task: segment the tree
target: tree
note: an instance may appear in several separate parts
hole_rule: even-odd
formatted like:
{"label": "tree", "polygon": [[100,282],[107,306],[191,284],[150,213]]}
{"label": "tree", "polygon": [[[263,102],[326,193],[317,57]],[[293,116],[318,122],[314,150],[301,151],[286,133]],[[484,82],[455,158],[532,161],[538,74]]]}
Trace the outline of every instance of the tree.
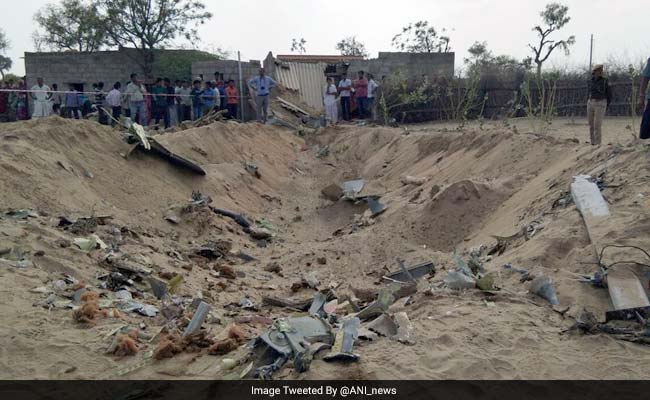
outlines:
{"label": "tree", "polygon": [[476,41],[468,50],[470,57],[464,60],[466,64],[478,65],[487,61],[493,58],[492,53],[488,49],[487,42],[480,42]]}
{"label": "tree", "polygon": [[0,76],[3,81],[4,81],[5,77],[5,72],[3,71],[7,71],[11,69],[12,65],[12,59],[6,56],[2,55],[0,55]]}
{"label": "tree", "polygon": [[291,52],[299,52],[299,54],[303,54],[307,51],[306,50],[305,46],[307,42],[303,37],[298,40],[294,38],[293,40],[292,38]]}
{"label": "tree", "polygon": [[4,53],[5,51],[9,49],[10,45],[10,43],[3,30],[0,27],[0,54]]}
{"label": "tree", "polygon": [[153,67],[155,50],[162,48],[178,37],[191,41],[198,41],[197,27],[209,20],[213,15],[205,10],[205,6],[201,1],[189,0],[99,0],[99,6],[106,19],[106,30],[110,44],[123,47],[134,46],[139,52],[141,57],[137,61],[144,70],[145,77],[151,77]]}
{"label": "tree", "polygon": [[4,81],[5,75],[5,71],[11,70],[12,64],[12,60],[8,57],[3,54],[9,49],[10,43],[6,35],[2,29],[0,29],[0,75]]}
{"label": "tree", "polygon": [[343,39],[337,43],[336,48],[343,56],[358,56],[366,58],[368,57],[368,53],[366,49],[364,44],[358,41],[355,36],[351,36]]}
{"label": "tree", "polygon": [[[450,41],[449,37],[445,35],[439,35],[435,28],[429,25],[427,21],[419,21],[410,24],[402,29],[402,32],[394,36],[392,40],[392,45],[400,50],[414,53],[421,52],[427,53],[438,52],[450,52],[451,49],[449,45]],[[447,32],[443,27],[442,33]]]}
{"label": "tree", "polygon": [[539,35],[539,43],[536,45],[528,44],[529,48],[533,51],[533,60],[537,66],[537,78],[541,80],[541,72],[543,63],[547,60],[554,50],[558,48],[562,48],[567,56],[571,53],[569,47],[575,43],[575,36],[571,36],[564,40],[557,41],[550,38],[550,35],[564,27],[571,19],[568,15],[568,7],[558,3],[548,3],[546,7],[540,14],[545,25],[544,27],[537,25],[532,29]]}
{"label": "tree", "polygon": [[493,54],[488,48],[487,42],[478,42],[478,41],[468,48],[469,57],[464,59],[465,64],[468,66],[468,76],[473,77],[479,76],[481,72],[488,68],[493,71],[518,70],[527,70],[530,66],[531,60],[529,58],[519,61],[512,57],[507,55],[502,55],[494,56]]}
{"label": "tree", "polygon": [[32,36],[36,50],[45,47],[58,51],[65,50],[73,50],[83,52],[91,52],[100,50],[107,42],[105,24],[96,4],[85,0],[63,0],[60,5],[48,4],[35,14],[34,19],[40,26],[44,33],[36,31]]}

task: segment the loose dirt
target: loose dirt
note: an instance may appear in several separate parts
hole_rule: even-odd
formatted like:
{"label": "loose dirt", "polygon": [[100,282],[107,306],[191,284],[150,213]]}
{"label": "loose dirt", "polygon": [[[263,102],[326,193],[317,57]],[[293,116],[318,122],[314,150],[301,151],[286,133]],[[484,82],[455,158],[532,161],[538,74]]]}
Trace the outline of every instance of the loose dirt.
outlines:
{"label": "loose dirt", "polygon": [[[609,336],[563,333],[585,307],[602,319],[610,306],[607,291],[577,282],[576,275],[595,273],[595,257],[579,213],[573,205],[552,207],[568,190],[574,174],[605,175],[604,195],[620,228],[610,233],[611,241],[650,248],[650,150],[632,139],[623,121],[608,121],[604,146],[596,148],[583,144],[585,126],[558,121],[547,135],[538,135],[498,123],[456,129],[447,125],[421,125],[398,128],[344,126],[325,129],[304,139],[283,128],[226,122],[157,137],[172,151],[198,163],[208,174],[199,177],[123,143],[119,132],[88,121],[72,121],[56,118],[0,125],[0,249],[19,249],[32,264],[25,269],[0,264],[0,378],[77,379],[220,379],[232,371],[222,369],[221,358],[243,359],[244,346],[225,356],[208,354],[207,344],[195,343],[169,358],[155,359],[150,356],[166,335],[160,331],[168,322],[164,316],[146,317],[132,312],[104,310],[90,323],[75,322],[71,308],[42,306],[47,295],[36,289],[68,276],[100,293],[99,304],[114,294],[98,286],[106,269],[107,248],[84,252],[70,243],[93,232],[113,250],[113,257],[128,256],[165,281],[182,276],[176,295],[188,299],[200,297],[212,306],[213,314],[205,324],[206,335],[225,341],[237,320],[247,338],[261,333],[267,319],[294,314],[286,309],[261,305],[263,296],[310,299],[317,291],[303,286],[293,293],[291,286],[313,272],[324,287],[334,287],[339,296],[352,295],[352,289],[380,289],[383,274],[397,270],[397,257],[410,265],[434,259],[437,273],[421,280],[409,306],[397,301],[390,312],[405,311],[414,325],[412,346],[381,338],[354,348],[361,358],[356,364],[327,363],[316,357],[307,373],[299,374],[288,365],[276,378],[340,379],[648,379],[649,347],[616,340]],[[439,287],[455,252],[464,256],[470,249],[497,244],[494,236],[513,236],[535,220],[544,227],[528,240],[519,239],[484,265],[502,290],[493,296],[477,290],[453,291]],[[324,199],[319,192],[326,186],[361,177],[367,182],[363,194],[378,194],[389,209],[376,218],[368,218],[365,205]],[[193,190],[212,198],[212,206],[234,212],[268,227],[275,236],[267,243],[253,240],[232,220],[200,207],[187,211]],[[564,315],[528,291],[528,282],[520,282],[520,274],[503,268],[505,264],[554,278]],[[134,350],[131,331],[128,350],[106,355],[116,329],[133,325],[152,338],[138,340]],[[59,227],[61,218],[111,216],[74,233]],[[196,249],[213,242],[230,254],[223,260],[196,255]],[[238,303],[246,296],[260,311],[242,310]],[[406,175],[427,179],[422,185],[402,184]],[[32,210],[32,216],[6,216],[7,210]],[[329,145],[329,155],[317,158],[314,146]],[[260,179],[245,169],[246,162],[257,164]],[[256,260],[247,262],[233,255],[242,251]],[[145,301],[162,309],[162,303],[148,296]],[[165,219],[172,211],[179,218],[176,224]],[[275,262],[281,268],[265,268]]]}

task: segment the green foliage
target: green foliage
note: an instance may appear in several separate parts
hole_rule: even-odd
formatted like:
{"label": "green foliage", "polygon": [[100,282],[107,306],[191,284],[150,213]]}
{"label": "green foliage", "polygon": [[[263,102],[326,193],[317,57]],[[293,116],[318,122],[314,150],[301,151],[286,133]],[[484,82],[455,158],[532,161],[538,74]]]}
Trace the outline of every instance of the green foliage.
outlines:
{"label": "green foliage", "polygon": [[9,49],[10,45],[10,43],[3,30],[0,27],[0,54],[4,53],[5,51]]}
{"label": "green foliage", "polygon": [[508,55],[502,55],[494,56],[492,52],[488,49],[487,42],[475,42],[468,50],[470,57],[463,59],[468,69],[466,74],[469,80],[480,78],[486,72],[493,74],[500,74],[504,76],[515,73],[523,73],[530,68],[530,58],[520,61]]}
{"label": "green foliage", "polygon": [[12,59],[2,54],[10,47],[10,43],[2,29],[0,29],[0,75],[4,81],[5,72],[12,68]]}
{"label": "green foliage", "polygon": [[96,4],[90,1],[82,0],[62,0],[61,5],[48,4],[34,15],[34,19],[39,25],[43,32],[36,31],[33,35],[36,49],[44,47],[57,51],[64,50],[74,50],[82,52],[88,52],[97,51],[107,44],[105,18],[100,14]]}
{"label": "green foliage", "polygon": [[14,82],[12,83],[18,82],[23,78],[18,76],[12,73],[5,73],[1,81],[3,82],[1,83],[8,82]]}
{"label": "green foliage", "polygon": [[569,23],[571,19],[568,15],[568,7],[557,3],[549,3],[540,14],[545,25],[544,27],[537,25],[532,29],[539,35],[539,43],[535,45],[529,44],[528,46],[533,52],[533,59],[537,66],[537,79],[541,80],[541,71],[543,63],[547,60],[554,50],[558,48],[562,48],[567,56],[570,52],[570,48],[575,42],[575,36],[571,36],[564,40],[557,41],[550,38],[550,35],[559,30]]}
{"label": "green foliage", "polygon": [[11,58],[8,57],[3,55],[0,55],[0,75],[3,81],[5,78],[5,71],[6,71],[10,70],[12,66],[12,62]]}
{"label": "green foliage", "polygon": [[366,58],[368,57],[368,53],[366,49],[364,44],[358,41],[355,36],[351,36],[343,39],[337,43],[336,48],[342,55],[347,56],[360,56]]}
{"label": "green foliage", "polygon": [[193,79],[191,72],[191,63],[199,61],[221,60],[220,56],[206,52],[197,50],[154,50],[154,58],[153,71],[157,77],[166,77],[172,80],[189,80]]}
{"label": "green foliage", "polygon": [[208,21],[213,15],[205,10],[205,5],[200,1],[188,0],[98,0],[100,10],[106,17],[106,31],[111,45],[127,47],[131,46],[139,49],[142,57],[138,62],[142,65],[146,75],[150,76],[154,62],[154,49],[163,48],[176,38],[183,38],[189,41],[198,41],[198,26]]}
{"label": "green foliage", "polygon": [[550,127],[556,114],[556,109],[555,104],[557,97],[557,81],[559,77],[551,75],[544,79],[528,76],[522,85],[522,93],[527,109],[527,114],[530,120],[533,132],[540,134],[547,134]]}
{"label": "green foliage", "polygon": [[419,21],[410,24],[402,29],[402,32],[394,36],[392,40],[392,45],[399,50],[414,53],[450,52],[450,38],[443,34],[447,31],[443,28],[440,36],[434,27],[430,26],[427,21]]}
{"label": "green foliage", "polygon": [[293,38],[292,41],[291,48],[291,52],[298,52],[299,54],[303,54],[307,51],[305,46],[307,42],[304,38],[297,39]]}
{"label": "green foliage", "polygon": [[479,96],[480,80],[480,75],[470,75],[467,79],[455,78],[450,81],[445,89],[445,98],[443,102],[446,106],[445,111],[447,118],[459,122],[459,129],[462,129],[469,118],[470,111],[479,109],[478,116],[482,118],[483,111],[488,99],[487,93],[482,98]]}

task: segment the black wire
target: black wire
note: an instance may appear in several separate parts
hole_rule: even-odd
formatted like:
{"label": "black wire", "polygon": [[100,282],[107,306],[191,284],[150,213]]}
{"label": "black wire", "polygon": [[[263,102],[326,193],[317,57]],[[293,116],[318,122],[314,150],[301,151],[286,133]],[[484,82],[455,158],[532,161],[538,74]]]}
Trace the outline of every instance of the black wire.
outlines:
{"label": "black wire", "polygon": [[[625,263],[623,262],[617,262],[608,266],[603,266],[602,262],[605,250],[608,248],[626,248],[635,249],[640,251],[645,254],[650,261],[650,253],[642,248],[636,246],[628,245],[617,245],[609,244],[611,245],[606,245],[601,249],[598,260],[598,264],[602,266],[605,270],[612,266],[618,264]],[[624,262],[627,263],[634,264],[643,266],[647,266],[649,265],[641,263],[635,262]]]}

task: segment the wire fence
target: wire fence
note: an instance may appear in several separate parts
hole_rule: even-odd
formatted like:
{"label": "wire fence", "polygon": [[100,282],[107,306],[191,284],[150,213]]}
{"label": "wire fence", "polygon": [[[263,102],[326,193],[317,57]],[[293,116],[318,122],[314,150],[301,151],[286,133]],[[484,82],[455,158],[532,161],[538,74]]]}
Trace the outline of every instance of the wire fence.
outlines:
{"label": "wire fence", "polygon": [[[411,82],[405,91],[404,86],[387,88],[384,93],[391,116],[402,122],[418,122],[436,120],[475,119],[480,118],[493,119],[529,116],[531,110],[537,109],[543,104],[553,104],[553,115],[563,117],[586,117],[589,94],[589,85],[587,80],[574,79],[545,82],[543,89],[528,81],[529,89],[525,90],[526,83],[522,80],[504,81],[486,79],[474,84],[464,78],[446,81],[433,83],[423,90],[420,82]],[[612,99],[607,111],[608,116],[629,116],[636,112],[637,91],[640,83],[639,79],[628,79],[610,81]],[[404,92],[422,91],[421,96],[426,101],[416,101],[403,103]],[[554,96],[550,102],[549,96]]]}

